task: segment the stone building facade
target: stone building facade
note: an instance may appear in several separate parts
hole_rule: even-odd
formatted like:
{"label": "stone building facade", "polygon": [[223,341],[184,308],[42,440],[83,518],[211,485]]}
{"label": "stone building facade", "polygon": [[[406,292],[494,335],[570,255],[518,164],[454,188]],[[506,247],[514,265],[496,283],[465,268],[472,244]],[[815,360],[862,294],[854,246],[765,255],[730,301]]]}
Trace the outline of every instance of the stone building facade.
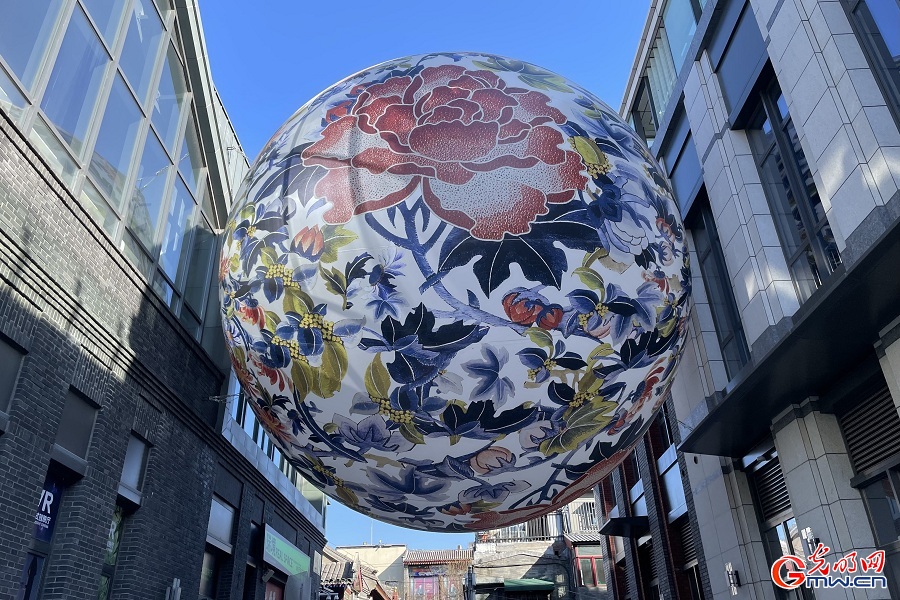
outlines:
{"label": "stone building facade", "polygon": [[324,505],[273,464],[273,452],[236,425],[237,405],[228,390],[228,369],[218,316],[216,237],[247,164],[211,82],[196,1],[122,0],[100,4],[81,0],[7,3],[0,29],[0,597],[23,599],[163,598],[178,591],[181,598],[260,598],[273,593],[306,600],[318,587],[317,576],[324,539]]}
{"label": "stone building facade", "polygon": [[[900,4],[892,0],[653,0],[621,110],[648,143],[670,177],[691,244],[695,302],[690,339],[666,409],[629,459],[598,488],[602,532],[609,534],[605,564],[610,590],[615,598],[887,598],[900,596],[900,510],[897,466],[900,462],[900,344],[900,286],[894,272],[900,258]],[[771,564],[784,553],[807,557],[820,542],[829,548],[829,561],[855,550],[861,557],[883,549],[888,587],[779,590],[772,582]]]}

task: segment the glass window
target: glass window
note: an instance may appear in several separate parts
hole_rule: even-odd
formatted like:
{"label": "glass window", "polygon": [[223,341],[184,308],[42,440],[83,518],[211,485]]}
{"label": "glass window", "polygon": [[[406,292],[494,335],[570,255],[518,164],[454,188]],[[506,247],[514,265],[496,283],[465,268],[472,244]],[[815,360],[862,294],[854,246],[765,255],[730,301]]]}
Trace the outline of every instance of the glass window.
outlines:
{"label": "glass window", "polygon": [[142,120],[142,115],[130,92],[121,78],[117,76],[112,87],[90,165],[90,172],[99,188],[103,190],[117,207],[121,207],[127,176],[131,162],[138,131]]}
{"label": "glass window", "polygon": [[128,258],[132,261],[141,273],[149,277],[152,271],[153,263],[149,257],[132,235],[126,232],[123,236],[120,247]]}
{"label": "glass window", "polygon": [[198,183],[202,182],[202,171],[204,164],[199,138],[197,132],[193,113],[191,113],[188,123],[179,158],[179,169],[189,187],[197,194],[198,188]]}
{"label": "glass window", "polygon": [[204,219],[198,218],[198,222],[194,229],[189,265],[185,284],[184,297],[187,304],[192,307],[197,314],[203,315],[204,299],[210,282],[209,277],[209,272],[216,246],[216,238]]}
{"label": "glass window", "polygon": [[862,489],[879,547],[896,542],[900,537],[900,504],[895,487],[897,482],[896,474],[891,473],[890,476],[886,476]]}
{"label": "glass window", "polygon": [[122,507],[117,505],[114,511],[110,526],[104,557],[104,565],[114,566],[117,561],[121,542],[124,520],[124,512]]}
{"label": "glass window", "polygon": [[160,266],[171,281],[177,283],[184,269],[188,252],[188,246],[184,243],[195,205],[193,199],[180,179],[176,177],[176,182],[166,221],[160,256]]}
{"label": "glass window", "polygon": [[39,594],[43,572],[45,557],[30,552],[26,554],[26,559],[19,585],[17,599],[26,600],[37,600]]}
{"label": "glass window", "polygon": [[56,443],[78,457],[86,458],[97,411],[82,397],[70,390],[67,396],[56,437]]}
{"label": "glass window", "polygon": [[136,0],[130,18],[129,26],[120,60],[121,67],[142,103],[146,99],[159,47],[162,39],[163,27],[155,8],[149,0]]}
{"label": "glass window", "polygon": [[62,0],[0,0],[0,15],[4,15],[0,22],[0,54],[25,87],[31,90],[45,54],[50,36],[62,5]]}
{"label": "glass window", "polygon": [[880,81],[894,111],[895,118],[900,122],[900,24],[900,3],[896,0],[868,0],[856,2],[845,0],[851,7],[851,20],[859,31],[862,44],[873,67],[873,71]]}
{"label": "glass window", "polygon": [[110,236],[114,236],[117,229],[119,221],[118,217],[97,189],[90,182],[85,180],[81,191],[80,198],[84,206],[92,216]]}
{"label": "glass window", "polygon": [[173,46],[169,45],[166,59],[163,64],[163,70],[153,106],[152,121],[165,145],[168,149],[173,150],[174,143],[177,136],[179,124],[187,90],[182,66]]}
{"label": "glass window", "polygon": [[0,411],[7,412],[14,389],[22,359],[22,355],[17,349],[0,339]]}
{"label": "glass window", "polygon": [[29,134],[29,140],[34,144],[56,174],[69,186],[73,184],[78,168],[68,151],[41,117],[36,117],[32,130]]}
{"label": "glass window", "polygon": [[189,333],[196,338],[200,334],[201,324],[200,320],[190,309],[183,305],[178,319]]}
{"label": "glass window", "polygon": [[762,94],[762,107],[757,114],[748,132],[762,182],[800,300],[805,301],[841,263],[840,255],[795,128],[788,110],[786,101],[776,80]]}
{"label": "glass window", "polygon": [[150,287],[165,301],[168,306],[174,310],[176,309],[177,301],[178,297],[174,293],[172,286],[168,283],[163,275],[157,270]]}
{"label": "glass window", "polygon": [[669,47],[668,33],[665,27],[660,27],[655,41],[650,53],[646,70],[646,74],[656,118],[657,124],[662,118],[672,93],[676,77],[676,70],[672,54]]}
{"label": "glass window", "polygon": [[71,19],[42,100],[41,107],[49,119],[56,127],[60,135],[79,156],[82,152],[85,138],[106,66],[110,60],[81,8],[76,8]]}
{"label": "glass window", "polygon": [[141,491],[142,487],[149,448],[147,444],[132,434],[129,439],[120,482],[136,491]]}
{"label": "glass window", "polygon": [[219,565],[219,559],[218,555],[214,550],[210,548],[204,554],[202,566],[199,594],[200,598],[204,600],[215,598],[217,593],[217,585]]}
{"label": "glass window", "polygon": [[657,124],[656,117],[649,91],[649,85],[645,77],[641,82],[631,114],[631,125],[642,139],[646,142],[648,146],[652,146],[656,135]]}
{"label": "glass window", "polygon": [[127,0],[82,0],[87,10],[97,27],[109,46],[112,46],[115,40],[115,36],[126,1]]}
{"label": "glass window", "polygon": [[727,374],[731,380],[749,360],[749,352],[741,321],[734,297],[714,219],[708,203],[705,189],[701,189],[698,214],[690,226],[702,278]]}
{"label": "glass window", "polygon": [[669,0],[663,12],[663,20],[676,72],[680,72],[694,35],[700,10],[700,6],[691,0]]}
{"label": "glass window", "polygon": [[147,134],[147,140],[132,193],[131,204],[127,221],[129,228],[142,243],[155,254],[153,246],[160,212],[163,204],[167,178],[170,170],[171,164],[161,145],[152,132]]}
{"label": "glass window", "polygon": [[12,81],[2,67],[0,67],[0,109],[7,113],[14,122],[19,122],[23,111],[27,104],[27,102],[17,87]]}
{"label": "glass window", "polygon": [[207,535],[229,546],[231,545],[233,536],[233,525],[235,512],[233,508],[217,497],[212,498],[211,508]]}

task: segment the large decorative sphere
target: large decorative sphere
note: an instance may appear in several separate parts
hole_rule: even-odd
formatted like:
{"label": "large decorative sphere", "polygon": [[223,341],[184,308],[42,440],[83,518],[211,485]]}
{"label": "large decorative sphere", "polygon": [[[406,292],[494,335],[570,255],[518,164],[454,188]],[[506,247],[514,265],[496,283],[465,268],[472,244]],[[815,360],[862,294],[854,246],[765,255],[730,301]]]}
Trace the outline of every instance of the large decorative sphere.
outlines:
{"label": "large decorative sphere", "polygon": [[221,265],[224,328],[236,372],[256,414],[280,450],[308,480],[344,504],[388,523],[435,531],[487,530],[521,522],[554,510],[585,493],[623,459],[666,399],[685,340],[690,279],[683,227],[667,181],[641,140],[609,107],[581,87],[534,65],[491,55],[442,53],[407,57],[378,65],[339,82],[302,107],[273,137],[250,170],[228,224]]}

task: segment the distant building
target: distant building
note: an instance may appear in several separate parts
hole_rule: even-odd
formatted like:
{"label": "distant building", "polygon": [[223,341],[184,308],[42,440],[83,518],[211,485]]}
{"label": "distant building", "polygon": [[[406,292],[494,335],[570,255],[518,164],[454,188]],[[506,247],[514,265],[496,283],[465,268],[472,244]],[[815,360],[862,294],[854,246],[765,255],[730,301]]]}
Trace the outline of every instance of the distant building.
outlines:
{"label": "distant building", "polygon": [[459,547],[455,550],[408,550],[403,557],[405,576],[404,582],[399,600],[464,600],[464,590],[466,577],[473,560],[473,552],[471,548],[463,549]]}
{"label": "distant building", "polygon": [[323,559],[318,600],[392,600],[391,594],[384,589],[377,577],[376,569],[326,545],[323,552]]}
{"label": "distant building", "polygon": [[335,548],[340,552],[375,569],[377,578],[388,592],[393,595],[395,590],[399,594],[403,588],[405,573],[403,562],[403,557],[408,547],[404,544],[380,544],[374,545],[342,546]]}
{"label": "distant building", "polygon": [[562,509],[521,524],[478,533],[476,537],[473,566],[475,600],[584,600],[605,598],[606,586],[598,544],[603,539],[598,532],[594,493],[590,492]]}

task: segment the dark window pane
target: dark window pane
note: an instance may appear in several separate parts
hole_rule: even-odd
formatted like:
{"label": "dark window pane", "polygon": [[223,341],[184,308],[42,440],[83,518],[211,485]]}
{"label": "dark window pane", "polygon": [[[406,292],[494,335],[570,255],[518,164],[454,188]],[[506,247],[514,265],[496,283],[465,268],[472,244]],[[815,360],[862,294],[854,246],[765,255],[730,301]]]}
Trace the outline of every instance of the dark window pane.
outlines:
{"label": "dark window pane", "polygon": [[106,575],[101,575],[101,577],[97,596],[98,600],[109,600],[110,594],[111,583],[111,579]]}
{"label": "dark window pane", "polygon": [[131,434],[128,444],[120,482],[137,491],[141,491],[143,483],[145,469],[148,453],[148,448],[147,444],[135,436]]}
{"label": "dark window pane", "polygon": [[800,176],[803,182],[809,206],[813,215],[814,222],[818,222],[825,217],[825,211],[818,194],[811,172],[800,143],[799,137],[792,121],[788,121],[785,125],[785,132],[791,144],[794,160]]}
{"label": "dark window pane", "polygon": [[26,559],[19,585],[18,594],[15,600],[37,600],[41,585],[45,558],[28,552]]}
{"label": "dark window pane", "polygon": [[155,254],[156,250],[153,245],[155,240],[156,230],[166,188],[166,180],[171,167],[171,163],[155,136],[149,132],[132,194],[131,204],[127,221],[129,228],[142,243]]}
{"label": "dark window pane", "polygon": [[97,410],[76,393],[69,391],[66,400],[56,437],[56,443],[70,452],[81,458],[86,458]]}
{"label": "dark window pane", "polygon": [[870,516],[879,545],[885,545],[897,541],[900,537],[900,504],[889,479],[886,477],[865,487],[863,491]]}
{"label": "dark window pane", "polygon": [[177,134],[186,92],[186,86],[182,66],[175,52],[174,47],[170,45],[163,66],[163,70],[153,106],[152,121],[167,148],[172,151]]}
{"label": "dark window pane", "polygon": [[90,170],[95,182],[108,196],[117,207],[121,207],[127,176],[131,163],[138,130],[142,121],[142,116],[134,99],[121,78],[117,76],[112,88],[90,165]]}
{"label": "dark window pane", "polygon": [[121,506],[117,505],[113,514],[108,535],[104,560],[104,564],[112,566],[116,564],[121,541],[124,517],[124,512]]}
{"label": "dark window pane", "polygon": [[235,512],[233,508],[217,498],[215,496],[212,500],[210,514],[208,529],[208,535],[220,541],[230,545],[232,543],[233,525]]}
{"label": "dark window pane", "polygon": [[210,283],[210,270],[216,245],[216,240],[215,236],[203,219],[197,218],[198,224],[194,227],[191,252],[184,293],[185,300],[198,314],[202,314],[203,302],[205,295]]}
{"label": "dark window pane", "polygon": [[202,566],[199,595],[201,599],[216,598],[216,585],[218,577],[219,562],[218,557],[214,552],[207,550],[204,554]]}
{"label": "dark window pane", "polygon": [[76,154],[81,154],[85,136],[96,102],[98,90],[109,58],[81,9],[76,7],[61,47],[42,101],[41,107],[64,139]]}
{"label": "dark window pane", "polygon": [[818,233],[818,238],[826,259],[831,270],[836,269],[841,263],[841,258],[830,226],[826,223]]}
{"label": "dark window pane", "polygon": [[698,262],[726,369],[729,378],[733,377],[746,363],[749,357],[737,306],[736,306],[721,247],[715,228],[715,224],[710,207],[705,203],[692,226],[692,235],[698,254]]}
{"label": "dark window pane", "polygon": [[92,18],[109,46],[112,46],[115,40],[115,35],[119,25],[123,9],[125,5],[125,0],[82,0]]}
{"label": "dark window pane", "polygon": [[799,256],[790,267],[796,287],[802,301],[807,300],[815,291],[821,283],[821,277],[820,277],[814,255],[811,249],[807,247],[804,253]]}
{"label": "dark window pane", "polygon": [[0,411],[7,412],[14,389],[22,359],[22,354],[12,346],[0,339]]}
{"label": "dark window pane", "polygon": [[33,84],[46,50],[48,41],[59,13],[63,0],[0,0],[0,15],[4,15],[0,22],[0,54],[25,87],[30,89]]}
{"label": "dark window pane", "polygon": [[776,146],[762,164],[760,174],[762,183],[769,197],[773,199],[772,206],[773,217],[782,235],[782,241],[786,255],[791,256],[799,249],[800,245],[808,241],[808,236],[803,223],[783,160],[779,148]]}
{"label": "dark window pane", "polygon": [[193,199],[188,192],[179,178],[177,178],[165,225],[160,255],[160,266],[171,281],[176,282],[183,271],[188,253],[188,248],[184,243],[195,205]]}
{"label": "dark window pane", "polygon": [[183,326],[196,338],[199,334],[201,325],[200,321],[188,307],[182,307],[179,319]]}
{"label": "dark window pane", "polygon": [[163,28],[155,9],[148,0],[135,0],[134,6],[130,16],[130,20],[128,30],[120,60],[120,66],[137,94],[141,102],[145,101],[159,46],[162,38]]}

